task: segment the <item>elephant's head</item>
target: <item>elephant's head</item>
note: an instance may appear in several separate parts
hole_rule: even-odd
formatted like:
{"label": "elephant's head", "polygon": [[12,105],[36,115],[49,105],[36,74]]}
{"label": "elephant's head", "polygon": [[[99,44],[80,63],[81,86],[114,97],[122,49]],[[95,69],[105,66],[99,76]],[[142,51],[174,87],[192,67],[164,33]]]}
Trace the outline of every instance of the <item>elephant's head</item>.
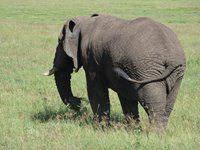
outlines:
{"label": "elephant's head", "polygon": [[73,72],[73,68],[75,68],[76,73],[81,66],[79,55],[80,49],[79,51],[80,30],[79,26],[74,20],[70,20],[65,23],[58,39],[58,43],[53,64],[53,68],[49,70],[50,71],[44,74],[48,76],[54,74],[55,78],[56,85],[60,96],[65,105],[70,105],[72,109],[78,110],[80,107],[80,98],[73,97],[70,84],[71,74]]}

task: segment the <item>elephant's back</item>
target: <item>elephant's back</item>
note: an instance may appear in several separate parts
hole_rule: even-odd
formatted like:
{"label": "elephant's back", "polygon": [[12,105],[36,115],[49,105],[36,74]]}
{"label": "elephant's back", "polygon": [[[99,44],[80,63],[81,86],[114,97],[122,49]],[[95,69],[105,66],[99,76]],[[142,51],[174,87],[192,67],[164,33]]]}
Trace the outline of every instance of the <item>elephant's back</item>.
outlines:
{"label": "elephant's back", "polygon": [[144,18],[139,18],[132,21],[130,21],[130,23],[127,28],[122,31],[124,33],[122,37],[122,39],[127,42],[120,48],[127,56],[137,60],[141,58],[142,59],[148,58],[153,60],[153,58],[156,59],[161,60],[163,61],[159,63],[164,63],[168,62],[179,63],[177,64],[185,63],[185,57],[184,52],[178,39],[176,35],[170,28],[149,18],[143,17]]}
{"label": "elephant's back", "polygon": [[126,28],[121,29],[118,37],[114,44],[112,44],[112,48],[110,48],[115,50],[110,51],[110,54],[113,65],[119,67],[128,73],[129,76],[135,79],[142,80],[153,77],[159,76],[163,73],[166,68],[166,66],[170,65],[177,66],[175,65],[185,64],[185,58],[184,53],[178,39],[173,31],[167,27],[148,18],[139,18],[129,22]]}

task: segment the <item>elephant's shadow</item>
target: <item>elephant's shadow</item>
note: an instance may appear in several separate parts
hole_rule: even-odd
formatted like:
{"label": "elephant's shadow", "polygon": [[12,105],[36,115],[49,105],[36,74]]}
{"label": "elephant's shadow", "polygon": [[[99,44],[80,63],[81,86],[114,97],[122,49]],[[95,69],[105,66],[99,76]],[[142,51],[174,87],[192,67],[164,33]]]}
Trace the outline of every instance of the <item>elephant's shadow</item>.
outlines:
{"label": "elephant's shadow", "polygon": [[54,108],[45,106],[45,108],[31,116],[32,120],[38,122],[38,121],[41,123],[46,123],[52,121],[61,121],[78,123],[80,127],[81,126],[91,126],[95,129],[117,129],[125,129],[128,131],[134,129],[138,129],[140,130],[141,128],[137,126],[129,124],[122,119],[123,117],[117,114],[113,114],[110,119],[111,126],[108,127],[110,128],[106,128],[109,126],[102,124],[100,124],[94,121],[93,116],[93,115],[89,110],[88,112],[88,108],[85,107],[81,109],[81,110],[77,112],[73,111],[68,108],[63,108],[63,107],[56,110]]}
{"label": "elephant's shadow", "polygon": [[80,111],[76,112],[67,108],[62,107],[57,110],[51,107],[45,106],[44,109],[43,109],[36,113],[31,116],[32,120],[35,121],[39,121],[41,123],[45,123],[51,121],[79,121],[81,123],[85,123],[90,124],[88,123],[92,122],[92,117],[86,107],[82,108]]}
{"label": "elephant's shadow", "polygon": [[[58,109],[51,107],[45,105],[41,110],[31,116],[31,118],[34,122],[45,123],[52,121],[61,121],[78,123],[81,126],[85,126],[89,125],[95,127],[95,128],[98,126],[94,120],[92,112],[88,110],[90,108],[85,107],[81,108],[81,110],[77,112],[74,111],[69,109],[70,108],[61,107]],[[115,114],[114,113],[110,119],[111,123],[111,124],[115,126],[124,125],[123,119],[119,115]]]}

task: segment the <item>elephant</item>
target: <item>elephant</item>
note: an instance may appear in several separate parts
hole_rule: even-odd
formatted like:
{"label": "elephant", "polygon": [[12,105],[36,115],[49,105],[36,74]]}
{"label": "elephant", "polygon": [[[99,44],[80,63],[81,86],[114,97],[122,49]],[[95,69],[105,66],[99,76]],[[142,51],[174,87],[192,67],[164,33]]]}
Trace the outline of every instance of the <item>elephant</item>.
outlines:
{"label": "elephant", "polygon": [[88,99],[95,118],[100,122],[105,118],[109,123],[110,117],[110,106],[109,93],[108,89],[111,89],[117,93],[124,114],[126,118],[130,118],[136,122],[140,121],[138,109],[139,104],[143,107],[148,116],[150,123],[155,129],[162,130],[166,129],[169,117],[174,105],[184,74],[186,66],[186,61],[184,52],[180,43],[176,35],[171,29],[160,23],[146,17],[142,17],[131,20],[123,19],[109,15],[104,15],[94,14],[90,16],[78,16],[66,21],[58,38],[58,43],[52,68],[45,75],[49,76],[54,74],[58,91],[64,104],[68,105],[73,109],[78,111],[81,106],[81,100],[72,94],[71,85],[71,73],[78,72],[81,67],[84,69],[86,78]]}

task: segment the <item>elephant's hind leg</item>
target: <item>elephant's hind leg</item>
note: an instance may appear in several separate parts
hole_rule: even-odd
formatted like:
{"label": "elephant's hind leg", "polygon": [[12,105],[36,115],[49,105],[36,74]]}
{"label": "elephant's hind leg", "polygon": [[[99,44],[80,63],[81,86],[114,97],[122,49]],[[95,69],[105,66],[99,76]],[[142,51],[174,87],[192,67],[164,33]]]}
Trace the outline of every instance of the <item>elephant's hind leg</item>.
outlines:
{"label": "elephant's hind leg", "polygon": [[143,106],[149,117],[150,121],[150,122],[154,127],[157,132],[162,132],[165,130],[168,120],[165,109],[166,105],[166,85],[160,82],[153,82],[155,83],[150,83],[142,86],[139,91],[140,102],[142,106]]}
{"label": "elephant's hind leg", "polygon": [[105,83],[105,80],[103,80],[102,76],[95,72],[86,72],[87,86],[88,95],[91,107],[96,119],[98,119],[99,122],[103,120],[102,119],[109,123],[110,115],[110,103],[109,98],[108,89]]}
{"label": "elephant's hind leg", "polygon": [[127,121],[131,120],[135,121],[136,124],[140,123],[139,122],[139,116],[138,105],[138,101],[129,100],[123,97],[118,94],[119,99],[122,107],[122,109]]}

